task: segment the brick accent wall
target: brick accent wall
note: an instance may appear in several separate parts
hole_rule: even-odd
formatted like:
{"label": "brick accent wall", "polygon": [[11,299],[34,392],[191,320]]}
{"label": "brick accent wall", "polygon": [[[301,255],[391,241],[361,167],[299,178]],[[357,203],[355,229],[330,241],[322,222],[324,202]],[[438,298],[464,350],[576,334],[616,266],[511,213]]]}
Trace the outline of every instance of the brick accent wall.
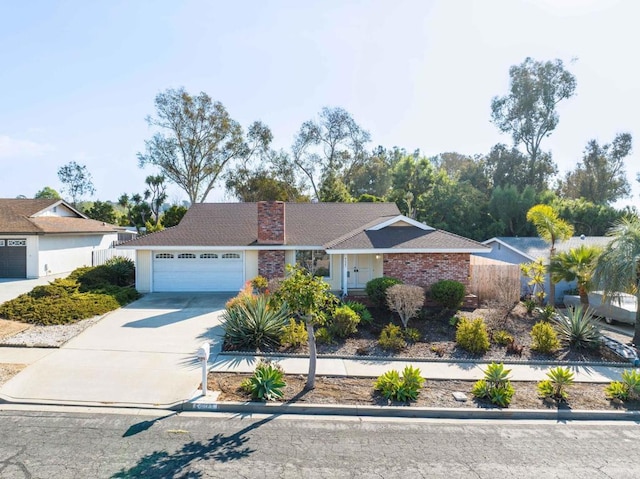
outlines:
{"label": "brick accent wall", "polygon": [[285,244],[285,203],[280,201],[271,201],[269,202],[263,201],[257,203],[258,215],[258,243],[263,244]]}
{"label": "brick accent wall", "polygon": [[260,250],[258,253],[258,274],[268,279],[276,278],[285,276],[285,251],[281,250]]}
{"label": "brick accent wall", "polygon": [[445,279],[458,281],[469,287],[470,259],[470,254],[466,253],[390,253],[383,256],[383,275],[400,279],[406,284],[418,285],[428,289],[436,282]]}

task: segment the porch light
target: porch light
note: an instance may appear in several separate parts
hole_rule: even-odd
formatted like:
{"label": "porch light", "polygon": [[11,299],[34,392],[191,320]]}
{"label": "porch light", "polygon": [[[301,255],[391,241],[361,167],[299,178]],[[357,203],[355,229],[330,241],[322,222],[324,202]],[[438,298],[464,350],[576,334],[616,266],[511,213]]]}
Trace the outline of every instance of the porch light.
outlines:
{"label": "porch light", "polygon": [[376,260],[380,259],[380,255],[378,254],[376,254],[375,257]]}

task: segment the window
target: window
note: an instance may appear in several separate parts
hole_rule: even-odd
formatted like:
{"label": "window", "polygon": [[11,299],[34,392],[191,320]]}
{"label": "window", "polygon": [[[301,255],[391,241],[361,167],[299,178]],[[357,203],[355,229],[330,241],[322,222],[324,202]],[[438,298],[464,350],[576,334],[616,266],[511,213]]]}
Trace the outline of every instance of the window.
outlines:
{"label": "window", "polygon": [[296,252],[296,264],[305,268],[315,276],[323,277],[327,278],[331,276],[331,257],[323,250],[300,250]]}
{"label": "window", "polygon": [[0,240],[0,247],[4,247],[5,245],[5,240]]}
{"label": "window", "polygon": [[178,259],[195,259],[196,257],[196,255],[192,253],[182,253],[178,255]]}
{"label": "window", "polygon": [[222,255],[223,260],[224,259],[238,259],[240,258],[240,254],[236,253],[226,253]]}
{"label": "window", "polygon": [[218,257],[218,255],[214,253],[202,253],[204,254],[200,254],[200,259],[217,259]]}
{"label": "window", "polygon": [[173,259],[174,257],[174,255],[170,253],[159,253],[155,255],[156,260],[157,259]]}
{"label": "window", "polygon": [[18,240],[7,240],[7,246],[13,246],[15,247],[26,246],[26,241],[25,239],[22,239]]}

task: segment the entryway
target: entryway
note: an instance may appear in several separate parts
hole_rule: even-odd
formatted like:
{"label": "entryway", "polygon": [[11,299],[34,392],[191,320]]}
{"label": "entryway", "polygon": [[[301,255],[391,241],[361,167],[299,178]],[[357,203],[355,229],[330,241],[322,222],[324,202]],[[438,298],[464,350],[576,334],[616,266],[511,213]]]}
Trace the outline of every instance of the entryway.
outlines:
{"label": "entryway", "polygon": [[372,256],[368,254],[362,255],[349,254],[347,257],[347,287],[350,289],[361,289],[365,287],[367,282],[372,279]]}

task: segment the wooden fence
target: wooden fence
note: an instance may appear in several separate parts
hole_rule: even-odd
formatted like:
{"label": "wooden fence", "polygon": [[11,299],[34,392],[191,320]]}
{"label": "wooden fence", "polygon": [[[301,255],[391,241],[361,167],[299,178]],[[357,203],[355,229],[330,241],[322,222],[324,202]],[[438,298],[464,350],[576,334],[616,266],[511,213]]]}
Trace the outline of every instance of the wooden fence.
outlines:
{"label": "wooden fence", "polygon": [[521,284],[520,277],[520,269],[518,265],[479,256],[470,255],[470,292],[478,297],[479,303],[481,304],[489,300],[494,300],[510,302],[517,302],[520,297]]}
{"label": "wooden fence", "polygon": [[114,257],[124,257],[130,259],[135,262],[136,257],[135,250],[126,250],[120,249],[111,248],[107,249],[101,250],[96,250],[92,251],[92,266],[98,266],[104,264],[108,260]]}

